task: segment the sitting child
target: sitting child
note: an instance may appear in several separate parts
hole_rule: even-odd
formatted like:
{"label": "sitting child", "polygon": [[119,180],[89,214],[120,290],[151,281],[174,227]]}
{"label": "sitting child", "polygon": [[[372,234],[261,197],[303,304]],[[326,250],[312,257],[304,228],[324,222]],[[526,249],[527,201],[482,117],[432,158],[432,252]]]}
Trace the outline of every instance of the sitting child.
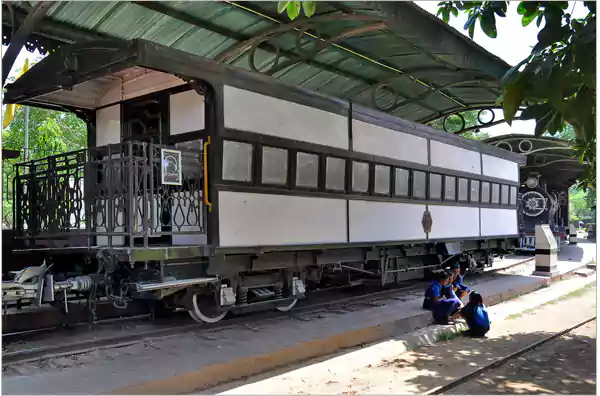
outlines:
{"label": "sitting child", "polygon": [[461,303],[454,292],[450,283],[453,276],[448,271],[443,271],[438,273],[436,279],[430,283],[425,292],[425,296],[423,304],[423,308],[432,311],[433,317],[437,324],[449,324],[449,318],[459,312],[461,305]]}
{"label": "sitting child", "polygon": [[473,337],[484,337],[486,333],[490,330],[491,322],[488,315],[487,309],[483,302],[481,294],[474,291],[469,294],[469,302],[460,310],[460,314],[465,320],[469,328],[470,329],[464,333],[467,335]]}
{"label": "sitting child", "polygon": [[460,272],[460,266],[458,262],[455,262],[451,265],[450,270],[454,277],[452,284],[455,293],[460,300],[461,300],[467,295],[471,292],[471,289],[463,283],[463,276]]}

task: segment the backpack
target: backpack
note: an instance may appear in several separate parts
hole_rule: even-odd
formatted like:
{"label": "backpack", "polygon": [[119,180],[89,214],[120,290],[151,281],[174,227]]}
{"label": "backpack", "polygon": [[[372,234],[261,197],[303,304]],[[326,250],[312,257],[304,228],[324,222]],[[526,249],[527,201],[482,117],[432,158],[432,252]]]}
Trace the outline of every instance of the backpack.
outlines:
{"label": "backpack", "polygon": [[488,328],[490,327],[490,323],[488,313],[484,306],[479,306],[475,308],[473,318],[476,325],[483,328]]}

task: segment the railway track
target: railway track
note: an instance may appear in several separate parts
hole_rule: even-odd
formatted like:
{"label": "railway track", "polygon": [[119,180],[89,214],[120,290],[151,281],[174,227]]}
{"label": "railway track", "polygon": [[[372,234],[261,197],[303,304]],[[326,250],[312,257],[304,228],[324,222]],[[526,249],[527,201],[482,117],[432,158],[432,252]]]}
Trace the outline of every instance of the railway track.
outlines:
{"label": "railway track", "polygon": [[432,389],[424,393],[424,395],[439,395],[444,394],[473,379],[494,369],[504,365],[510,361],[519,357],[541,346],[559,338],[597,319],[595,315],[582,321],[572,326],[562,330],[540,340],[528,345],[521,349],[515,352],[500,358],[470,373],[444,385]]}
{"label": "railway track", "polygon": [[158,322],[154,328],[141,331],[128,331],[121,334],[102,337],[93,336],[82,340],[76,341],[67,340],[63,342],[12,351],[3,352],[2,356],[4,365],[9,364],[24,363],[41,359],[85,353],[93,350],[116,347],[120,347],[159,338],[164,338],[190,332],[210,332],[272,320],[276,320],[287,317],[296,317],[308,314],[314,314],[333,309],[338,310],[365,305],[374,305],[379,300],[396,299],[411,292],[415,292],[422,289],[422,284],[403,287],[339,298],[326,301],[313,301],[305,300],[305,304],[299,306],[291,312],[263,312],[258,314],[234,316],[214,324],[203,324],[193,323],[172,325],[164,327],[164,322]]}
{"label": "railway track", "polygon": [[[347,291],[348,287],[328,289],[312,293],[309,299],[301,301],[294,310],[287,312],[272,311],[228,317],[216,324],[205,324],[191,323],[187,314],[154,321],[150,323],[146,320],[144,328],[132,329],[104,329],[104,335],[98,329],[105,325],[114,325],[123,327],[124,319],[136,319],[134,318],[113,319],[96,322],[100,326],[91,331],[83,329],[83,334],[77,334],[76,329],[67,330],[57,335],[49,329],[43,329],[44,333],[49,334],[52,338],[29,343],[22,339],[35,336],[35,332],[22,332],[3,334],[3,344],[10,346],[20,344],[17,350],[5,350],[2,355],[4,364],[24,363],[41,359],[86,353],[92,350],[125,346],[154,339],[170,337],[189,332],[212,332],[225,329],[288,317],[299,317],[303,315],[316,313],[333,309],[339,310],[353,306],[370,305],[376,304],[378,300],[397,299],[402,295],[422,290],[426,282],[410,281],[385,290],[372,291],[367,287],[357,293],[355,288],[353,296],[344,296],[340,291]],[[533,259],[528,258],[505,267],[483,273],[481,278],[526,264]],[[89,326],[89,323],[79,323],[79,327]],[[140,320],[146,319],[149,315],[140,315]],[[80,340],[74,335],[83,336]],[[26,346],[33,343],[32,347]]]}

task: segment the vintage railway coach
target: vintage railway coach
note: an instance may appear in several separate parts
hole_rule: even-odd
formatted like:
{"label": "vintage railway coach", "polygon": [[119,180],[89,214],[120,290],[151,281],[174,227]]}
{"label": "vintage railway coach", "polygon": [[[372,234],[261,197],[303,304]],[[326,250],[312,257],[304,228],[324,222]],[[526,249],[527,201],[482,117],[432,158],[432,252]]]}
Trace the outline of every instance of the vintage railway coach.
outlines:
{"label": "vintage railway coach", "polygon": [[288,310],[304,295],[305,289],[344,277],[375,279],[383,285],[424,276],[424,270],[440,266],[447,258],[458,255],[472,263],[489,264],[492,256],[514,246],[517,234],[517,193],[521,156],[348,103],[280,84],[272,78],[223,65],[138,39],[130,42],[106,42],[65,47],[48,56],[7,89],[6,101],[72,111],[89,123],[89,149],[20,164],[15,183],[15,236],[28,245],[22,252],[44,252],[45,265],[28,268],[4,287],[4,301],[59,302],[77,295],[93,299],[108,298],[121,307],[131,298],[161,299],[174,306],[185,307],[196,321],[215,322],[229,312],[262,306]]}

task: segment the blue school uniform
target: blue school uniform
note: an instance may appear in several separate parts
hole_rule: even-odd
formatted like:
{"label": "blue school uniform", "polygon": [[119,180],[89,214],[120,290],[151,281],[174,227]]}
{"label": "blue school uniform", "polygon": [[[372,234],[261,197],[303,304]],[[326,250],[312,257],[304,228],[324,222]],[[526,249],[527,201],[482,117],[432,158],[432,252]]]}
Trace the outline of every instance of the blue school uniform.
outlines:
{"label": "blue school uniform", "polygon": [[[433,316],[436,321],[446,321],[450,315],[456,314],[460,308],[460,302],[453,290],[452,286],[450,285],[443,286],[439,281],[434,281],[430,283],[425,292],[425,298],[423,304],[423,308],[432,311]],[[433,297],[438,297],[437,303],[435,303]]]}
{"label": "blue school uniform", "polygon": [[468,286],[463,283],[463,275],[459,274],[455,277],[455,278],[452,284],[456,291],[465,291],[467,294],[471,292],[471,290]]}
{"label": "blue school uniform", "polygon": [[471,303],[469,303],[461,310],[461,314],[465,320],[469,328],[469,333],[474,336],[484,336],[489,330],[491,326],[491,323],[487,309],[487,308],[484,304],[480,305],[476,305]]}

